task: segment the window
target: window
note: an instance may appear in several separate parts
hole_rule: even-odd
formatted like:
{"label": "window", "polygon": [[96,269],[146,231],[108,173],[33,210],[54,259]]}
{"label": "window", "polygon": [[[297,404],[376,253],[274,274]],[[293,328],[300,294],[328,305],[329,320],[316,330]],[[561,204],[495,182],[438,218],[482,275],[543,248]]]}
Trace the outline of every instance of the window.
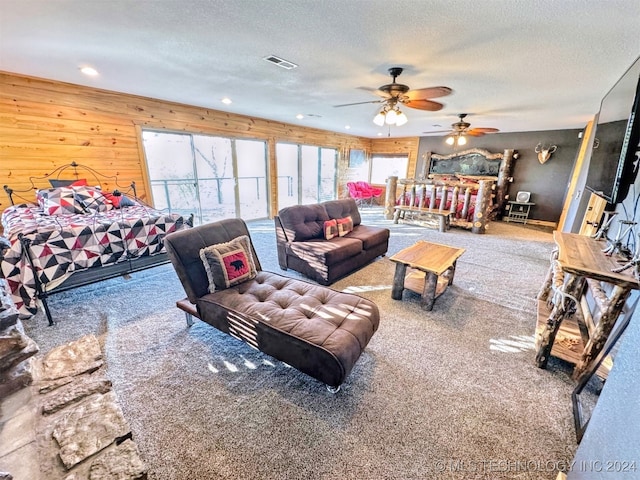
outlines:
{"label": "window", "polygon": [[396,176],[399,178],[407,178],[408,160],[408,155],[382,155],[374,154],[371,158],[371,162],[370,183],[375,184],[386,184],[387,177]]}

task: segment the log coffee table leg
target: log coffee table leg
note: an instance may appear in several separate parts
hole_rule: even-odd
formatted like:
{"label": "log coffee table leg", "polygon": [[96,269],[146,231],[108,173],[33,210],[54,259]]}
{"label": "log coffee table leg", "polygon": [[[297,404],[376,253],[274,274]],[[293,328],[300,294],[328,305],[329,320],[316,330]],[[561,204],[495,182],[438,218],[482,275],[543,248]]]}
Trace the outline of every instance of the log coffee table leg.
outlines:
{"label": "log coffee table leg", "polygon": [[423,292],[421,296],[421,305],[423,309],[428,310],[432,310],[435,301],[435,297],[438,277],[435,273],[427,272],[426,274],[424,287]]}
{"label": "log coffee table leg", "polygon": [[458,261],[454,261],[452,265],[449,269],[448,278],[448,284],[449,286],[453,284],[454,276],[455,275],[456,263]]}
{"label": "log coffee table leg", "polygon": [[404,288],[404,284],[405,276],[407,265],[402,263],[396,263],[396,267],[393,282],[391,295],[392,299],[397,300],[401,300]]}

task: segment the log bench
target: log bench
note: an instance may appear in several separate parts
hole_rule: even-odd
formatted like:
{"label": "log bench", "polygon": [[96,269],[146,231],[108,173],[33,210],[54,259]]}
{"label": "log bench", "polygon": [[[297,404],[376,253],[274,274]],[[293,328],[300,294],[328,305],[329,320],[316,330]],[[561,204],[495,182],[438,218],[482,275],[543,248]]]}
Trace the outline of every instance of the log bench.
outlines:
{"label": "log bench", "polygon": [[439,209],[429,208],[414,207],[407,205],[399,205],[395,207],[394,222],[396,225],[401,217],[404,220],[424,226],[437,225],[439,232],[445,232],[449,229],[451,216],[454,212]]}

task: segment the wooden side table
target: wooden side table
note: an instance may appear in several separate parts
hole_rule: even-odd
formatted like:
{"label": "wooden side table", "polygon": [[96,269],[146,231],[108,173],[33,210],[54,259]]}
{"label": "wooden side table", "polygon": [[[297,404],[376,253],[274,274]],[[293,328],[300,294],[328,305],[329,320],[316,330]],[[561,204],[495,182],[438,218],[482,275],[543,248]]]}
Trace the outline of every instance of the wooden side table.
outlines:
{"label": "wooden side table", "polygon": [[[563,358],[576,364],[573,375],[576,380],[580,381],[586,372],[590,371],[608,339],[632,289],[640,289],[640,285],[634,277],[625,273],[616,273],[611,270],[620,266],[615,257],[606,255],[601,251],[604,244],[588,236],[554,231],[554,240],[558,247],[558,257],[552,264],[544,284],[538,296],[538,323],[543,325],[537,339],[536,365],[545,368],[559,330],[573,319],[577,322],[577,335],[576,342],[582,344],[583,348],[571,357]],[[594,303],[593,311],[588,310],[585,295],[589,291]]]}
{"label": "wooden side table", "polygon": [[[464,253],[465,249],[452,247],[420,240],[411,246],[400,251],[389,259],[397,264],[394,276],[391,297],[396,300],[401,300],[403,291],[405,288],[415,292],[421,294],[421,306],[426,310],[432,310],[435,301],[453,281],[457,259]],[[407,267],[413,270],[407,273]]]}

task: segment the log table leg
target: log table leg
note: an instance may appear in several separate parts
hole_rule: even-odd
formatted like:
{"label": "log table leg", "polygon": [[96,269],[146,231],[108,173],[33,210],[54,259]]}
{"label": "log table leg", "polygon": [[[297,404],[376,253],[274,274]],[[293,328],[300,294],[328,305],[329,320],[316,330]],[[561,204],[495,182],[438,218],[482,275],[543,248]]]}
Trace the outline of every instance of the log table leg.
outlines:
{"label": "log table leg", "polygon": [[445,232],[447,229],[446,221],[448,217],[448,216],[443,215],[439,215],[438,217],[439,225],[439,231],[441,232]]}
{"label": "log table leg", "polygon": [[615,286],[607,306],[605,310],[601,312],[599,321],[593,334],[589,339],[583,351],[581,359],[574,369],[573,376],[574,380],[580,380],[582,375],[588,370],[591,363],[596,359],[603,348],[620,314],[629,295],[630,290],[619,286]]}
{"label": "log table leg", "polygon": [[396,267],[393,282],[391,295],[392,299],[397,300],[401,300],[404,288],[404,283],[407,265],[402,263],[396,263]]}
{"label": "log table leg", "polygon": [[455,273],[456,265],[457,261],[454,261],[452,265],[448,270],[448,286],[452,285],[453,283]]}
{"label": "log table leg", "polygon": [[545,327],[541,334],[541,339],[539,348],[535,359],[536,365],[540,368],[546,368],[548,361],[559,327],[573,301],[571,297],[578,298],[584,285],[584,278],[573,275],[570,275],[565,286],[565,296],[560,300],[554,306],[550,314]]}
{"label": "log table leg", "polygon": [[421,305],[423,309],[430,311],[432,310],[434,305],[435,299],[438,276],[434,273],[428,271],[426,274],[423,292],[421,296]]}

